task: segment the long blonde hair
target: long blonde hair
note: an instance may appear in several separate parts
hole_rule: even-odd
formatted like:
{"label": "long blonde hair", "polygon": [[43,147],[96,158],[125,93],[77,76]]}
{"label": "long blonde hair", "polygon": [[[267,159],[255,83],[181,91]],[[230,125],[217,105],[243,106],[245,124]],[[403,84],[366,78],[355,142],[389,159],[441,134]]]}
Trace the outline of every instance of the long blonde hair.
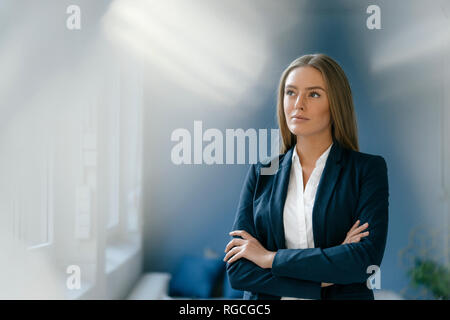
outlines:
{"label": "long blonde hair", "polygon": [[279,84],[277,102],[277,118],[282,139],[282,143],[280,149],[280,153],[284,153],[296,144],[296,137],[288,128],[284,111],[284,98],[285,82],[287,77],[292,70],[299,67],[309,66],[314,68],[321,72],[327,86],[331,120],[331,130],[333,140],[338,142],[344,147],[352,150],[359,151],[358,137],[357,132],[357,124],[351,90],[348,80],[344,72],[337,62],[327,55],[318,53],[305,55],[294,60],[283,72]]}

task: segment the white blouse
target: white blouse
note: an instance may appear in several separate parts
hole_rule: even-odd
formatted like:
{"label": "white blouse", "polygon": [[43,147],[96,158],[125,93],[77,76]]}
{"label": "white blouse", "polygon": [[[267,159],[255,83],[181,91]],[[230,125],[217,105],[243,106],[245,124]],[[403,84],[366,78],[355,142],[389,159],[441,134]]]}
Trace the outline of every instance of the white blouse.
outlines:
{"label": "white blouse", "polygon": [[[283,218],[286,246],[289,249],[299,249],[314,248],[314,243],[312,223],[312,213],[316,194],[319,182],[327,160],[333,142],[327,149],[317,160],[315,166],[306,184],[305,191],[303,188],[303,177],[301,163],[295,146],[293,152],[289,183],[283,214]],[[287,297],[282,297],[282,299],[294,299]]]}

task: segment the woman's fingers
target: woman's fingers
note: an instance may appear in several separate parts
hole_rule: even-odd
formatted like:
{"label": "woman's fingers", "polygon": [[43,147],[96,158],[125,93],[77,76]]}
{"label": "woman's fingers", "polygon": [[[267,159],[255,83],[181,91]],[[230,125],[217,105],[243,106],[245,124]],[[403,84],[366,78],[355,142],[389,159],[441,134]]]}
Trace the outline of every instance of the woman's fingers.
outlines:
{"label": "woman's fingers", "polygon": [[362,225],[348,233],[349,236],[352,236],[357,234],[361,232],[368,227],[368,223],[366,223]]}
{"label": "woman's fingers", "polygon": [[360,222],[360,220],[357,220],[356,222],[349,231],[348,233],[350,233],[355,229],[356,229]]}
{"label": "woman's fingers", "polygon": [[242,238],[235,238],[230,241],[227,245],[225,249],[226,255],[223,260],[226,262],[231,263],[239,259],[243,256],[244,252],[243,254],[242,246],[246,244],[249,240],[253,239],[253,238],[249,233],[244,230],[235,230],[231,232],[230,231],[229,235],[234,236],[239,236]]}
{"label": "woman's fingers", "polygon": [[235,230],[229,233],[232,236],[240,236],[244,239],[254,238],[249,234],[249,233],[244,230]]}
{"label": "woman's fingers", "polygon": [[364,237],[365,237],[369,235],[369,231],[358,233],[354,233],[356,232],[356,228],[355,231],[352,232],[355,234],[347,234],[347,235],[343,243],[342,244],[352,243],[359,242],[363,236]]}
{"label": "woman's fingers", "polygon": [[227,252],[231,249],[236,246],[239,246],[245,243],[246,240],[241,239],[237,238],[234,238],[228,243],[225,249],[225,252]]}
{"label": "woman's fingers", "polygon": [[369,232],[364,232],[362,233],[361,233],[352,237],[350,237],[348,243],[355,243],[360,241],[362,237],[364,237],[369,235]]}
{"label": "woman's fingers", "polygon": [[364,229],[368,228],[369,224],[367,222],[365,223],[354,230],[354,233],[359,233],[363,231]]}
{"label": "woman's fingers", "polygon": [[321,285],[321,287],[327,287],[333,285],[333,283],[326,283],[322,282]]}
{"label": "woman's fingers", "polygon": [[359,242],[361,237],[360,236],[357,236],[350,238],[348,242],[349,243],[357,243]]}
{"label": "woman's fingers", "polygon": [[229,265],[230,264],[241,258],[243,256],[243,252],[242,250],[240,251],[233,256],[230,260],[228,260]]}
{"label": "woman's fingers", "polygon": [[223,261],[227,262],[226,261],[229,259],[233,256],[237,254],[239,251],[240,253],[241,247],[239,246],[235,246],[237,247],[233,247],[225,256],[223,260]]}

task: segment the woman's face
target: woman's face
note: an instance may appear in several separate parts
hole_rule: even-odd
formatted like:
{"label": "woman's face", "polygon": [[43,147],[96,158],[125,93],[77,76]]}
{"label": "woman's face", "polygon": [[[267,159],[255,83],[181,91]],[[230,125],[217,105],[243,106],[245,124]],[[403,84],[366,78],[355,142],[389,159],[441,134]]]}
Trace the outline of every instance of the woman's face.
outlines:
{"label": "woman's face", "polygon": [[[306,66],[293,69],[286,78],[284,92],[284,111],[288,127],[293,134],[297,136],[309,136],[323,133],[328,130],[331,132],[329,103],[326,90],[327,90],[322,74],[315,68]],[[297,117],[303,117],[307,119],[300,119]]]}

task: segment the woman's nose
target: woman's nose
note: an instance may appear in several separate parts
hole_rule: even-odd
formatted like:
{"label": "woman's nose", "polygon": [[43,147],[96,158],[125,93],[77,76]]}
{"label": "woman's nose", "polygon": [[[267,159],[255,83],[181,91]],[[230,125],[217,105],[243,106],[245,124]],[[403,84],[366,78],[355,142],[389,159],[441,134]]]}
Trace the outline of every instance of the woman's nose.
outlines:
{"label": "woman's nose", "polygon": [[294,107],[297,108],[303,108],[304,106],[304,99],[303,94],[299,94],[295,102],[295,103]]}

